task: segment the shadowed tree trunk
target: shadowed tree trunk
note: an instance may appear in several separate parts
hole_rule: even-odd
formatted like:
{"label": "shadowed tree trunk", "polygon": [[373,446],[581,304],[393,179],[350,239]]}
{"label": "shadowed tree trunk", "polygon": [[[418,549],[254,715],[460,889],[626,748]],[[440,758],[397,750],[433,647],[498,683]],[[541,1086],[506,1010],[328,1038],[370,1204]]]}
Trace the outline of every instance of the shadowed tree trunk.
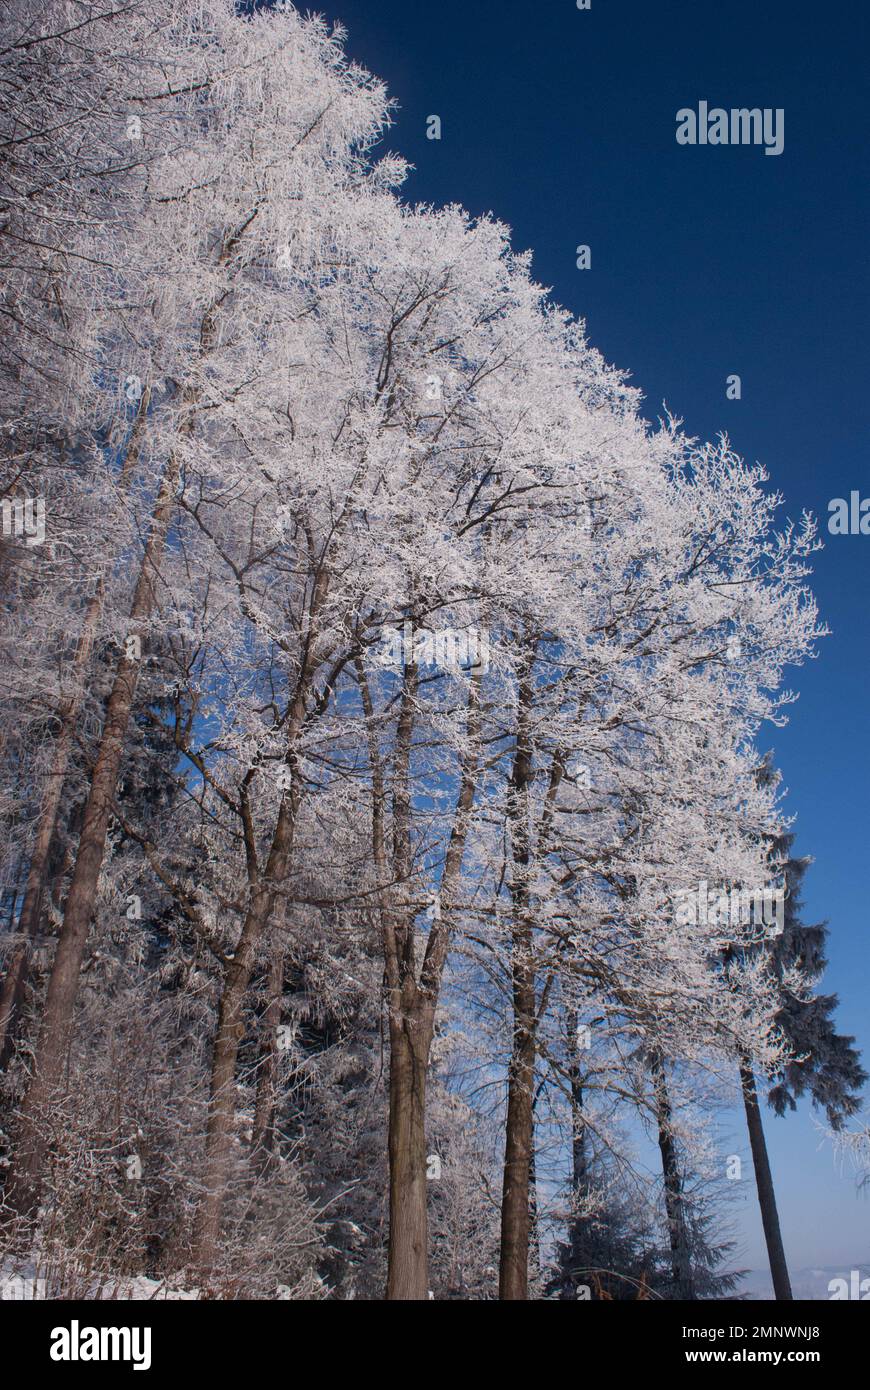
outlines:
{"label": "shadowed tree trunk", "polygon": [[502,1197],[499,1296],[503,1300],[527,1300],[530,1223],[530,1175],[534,1128],[534,1079],[536,1055],[536,992],[533,925],[529,914],[529,875],[531,858],[529,789],[533,766],[530,720],[534,691],[532,676],[536,646],[532,643],[521,671],[518,694],[516,745],[507,808],[513,854],[511,889],[513,912],[511,955],[513,1022],[512,1051],[508,1071],[508,1093]]}
{"label": "shadowed tree trunk", "polygon": [[58,813],[69,754],[69,744],[72,732],[71,724],[65,719],[56,741],[41,813],[33,846],[23,902],[17,925],[17,935],[22,938],[12,951],[0,992],[0,1071],[6,1068],[13,1053],[17,1023],[26,990],[33,939],[38,931]]}
{"label": "shadowed tree trunk", "polygon": [[757,1190],[775,1297],[779,1301],[791,1301],[793,1297],[781,1233],[774,1188],[752,1067],[749,1059],[743,1057],[740,1066],[740,1077],[755,1174]]}
{"label": "shadowed tree trunk", "polygon": [[278,1079],[279,1029],[283,999],[284,971],[284,948],[279,932],[274,945],[268,975],[266,1004],[260,1022],[260,1050],[258,1064],[255,1115],[251,1147],[254,1162],[261,1174],[267,1173],[273,1161],[276,1144],[276,1113],[278,1101],[277,1083]]}
{"label": "shadowed tree trunk", "polygon": [[[196,1217],[192,1252],[194,1265],[206,1275],[216,1262],[220,1236],[222,1211],[227,1189],[235,1116],[235,1075],[239,1048],[245,1032],[244,1002],[260,939],[269,917],[274,891],[264,882],[254,894],[235,953],[226,966],[211,1064],[209,1104],[201,1198]],[[274,868],[278,867],[278,857],[288,853],[292,831],[284,826],[280,838],[281,848],[270,859]]]}
{"label": "shadowed tree trunk", "polygon": [[499,1297],[504,1300],[526,1300],[529,1295],[529,1256],[533,1225],[531,1216],[534,1174],[534,1085],[539,1015],[545,1011],[551,980],[546,982],[538,1000],[536,971],[534,919],[530,898],[530,880],[535,867],[545,852],[564,766],[561,754],[555,753],[550,767],[549,782],[534,849],[531,788],[534,771],[534,751],[531,735],[531,716],[535,694],[534,671],[540,637],[531,637],[519,675],[516,745],[507,801],[507,813],[512,849],[511,879],[512,919],[511,963],[513,1018],[512,1052],[508,1070],[508,1088],[501,1221]]}
{"label": "shadowed tree trunk", "polygon": [[536,1051],[535,1028],[535,984],[532,960],[532,932],[530,927],[523,927],[514,932],[513,975],[514,1040],[508,1076],[508,1101],[503,1182],[500,1267],[500,1298],[506,1300],[528,1299],[528,1276],[530,1221],[530,1184],[534,1126],[533,1113],[533,1097]]}
{"label": "shadowed tree trunk", "polygon": [[[302,790],[297,748],[306,720],[308,699],[320,657],[317,651],[317,619],[328,594],[330,576],[326,563],[321,563],[308,607],[306,651],[290,703],[285,758],[289,784],[283,792],[264,873],[259,873],[252,818],[246,815],[247,855],[250,875],[249,904],[234,954],[226,963],[212,1057],[205,1157],[201,1197],[195,1222],[192,1254],[194,1265],[205,1274],[213,1267],[218,1253],[223,1205],[229,1180],[235,1113],[235,1077],[239,1048],[245,1033],[245,998],[261,944],[277,912],[282,923],[285,907],[277,901],[289,874]],[[319,701],[324,704],[332,685],[330,680]]]}
{"label": "shadowed tree trunk", "polygon": [[406,904],[403,912],[396,901],[397,893],[388,887],[393,872],[402,888],[409,878],[411,855],[408,782],[417,676],[416,666],[407,667],[396,737],[395,782],[393,805],[393,864],[387,851],[385,775],[377,738],[373,702],[362,659],[355,664],[366,722],[372,783],[372,839],[374,863],[380,884],[379,903],[383,941],[390,1054],[388,1133],[389,1175],[389,1225],[387,1301],[428,1299],[428,1244],[425,1121],[426,1084],[432,1031],[422,1013],[422,1001],[415,977],[413,951],[413,918]]}
{"label": "shadowed tree trunk", "polygon": [[541,1255],[540,1232],[538,1212],[537,1171],[536,1165],[537,1151],[536,1145],[535,1114],[538,1099],[540,1095],[543,1082],[538,1087],[533,1105],[533,1119],[532,1142],[529,1167],[530,1259],[530,1283],[533,1288],[537,1288],[541,1273]]}
{"label": "shadowed tree trunk", "polygon": [[[139,663],[135,647],[127,643],[118,664],[93,773],[62,928],[54,960],[34,1058],[33,1076],[20,1110],[15,1163],[7,1189],[8,1202],[21,1216],[30,1212],[38,1202],[46,1143],[43,1124],[60,1081],[72,1035],[74,1009],[80,974],[104,856],[107,832],[139,673]],[[155,584],[172,513],[179,466],[173,454],[162,478],[129,617],[129,636],[139,641],[155,603]]]}
{"label": "shadowed tree trunk", "polygon": [[682,1178],[672,1129],[672,1113],[662,1056],[655,1049],[650,1055],[650,1068],[653,1080],[656,1104],[659,1147],[662,1161],[665,1203],[671,1254],[671,1263],[676,1299],[686,1301],[695,1299]]}
{"label": "shadowed tree trunk", "polygon": [[[181,464],[178,449],[172,449],[161,478],[129,616],[127,637],[107,704],[102,735],[92,776],[60,938],[54,959],[34,1058],[32,1079],[20,1110],[15,1163],[7,1187],[8,1204],[21,1216],[38,1206],[46,1148],[45,1120],[58,1087],[71,1041],[79,978],[105,852],[106,838],[138,680],[141,641],[155,606],[160,567],[174,509]],[[200,322],[199,353],[201,360],[216,346],[218,315],[229,289],[208,306]],[[193,382],[182,390],[178,436],[191,435],[202,388]],[[218,265],[227,265],[248,223],[226,238],[221,249]]]}
{"label": "shadowed tree trunk", "polygon": [[586,1129],[583,1116],[583,1079],[579,1053],[578,1028],[578,1016],[576,1010],[569,1008],[566,1012],[566,1021],[568,1068],[571,1100],[572,1162],[571,1192],[580,1197],[586,1195],[588,1190],[588,1165],[586,1143]]}
{"label": "shadowed tree trunk", "polygon": [[[51,851],[57,828],[58,814],[69,764],[76,724],[86,689],[88,670],[104,602],[104,580],[102,575],[86,608],[72,666],[72,694],[62,704],[58,714],[60,727],[57,734],[32,851],[24,897],[18,923],[18,934],[22,939],[12,954],[0,992],[0,1071],[7,1066],[14,1046],[16,1025],[27,984],[32,941],[38,931],[46,893]],[[119,480],[120,489],[126,488],[140,455],[143,432],[152,392],[148,385],[141,396],[127,446]]]}
{"label": "shadowed tree trunk", "polygon": [[571,1182],[572,1212],[568,1228],[569,1240],[568,1249],[571,1261],[571,1274],[583,1273],[587,1279],[591,1276],[586,1269],[586,1230],[588,1218],[580,1205],[589,1194],[589,1165],[583,1094],[584,1070],[580,1058],[579,1023],[577,1010],[569,1006],[565,1012],[566,1051],[571,1111]]}
{"label": "shadowed tree trunk", "polygon": [[386,785],[368,679],[361,659],[355,665],[367,730],[372,786],[372,851],[380,887],[378,897],[385,967],[385,998],[389,1020],[390,1070],[388,1134],[390,1223],[388,1252],[387,1301],[428,1299],[428,1239],[425,1117],[426,1083],[437,1002],[449,947],[452,901],[458,883],[475,794],[480,726],[480,669],[472,671],[469,684],[465,750],[460,759],[460,782],[436,908],[418,978],[415,965],[414,914],[407,895],[414,861],[411,830],[410,759],[416,708],[418,671],[414,663],[407,664],[396,732],[393,785],[393,832],[392,857],[388,854],[386,827]]}

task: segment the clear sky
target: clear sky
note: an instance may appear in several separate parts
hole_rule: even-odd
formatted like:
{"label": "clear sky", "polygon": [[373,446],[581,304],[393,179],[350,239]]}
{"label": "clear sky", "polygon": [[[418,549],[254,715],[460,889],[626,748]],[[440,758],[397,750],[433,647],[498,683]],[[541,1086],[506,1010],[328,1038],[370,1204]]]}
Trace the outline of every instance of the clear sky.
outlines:
{"label": "clear sky", "polygon": [[[474,214],[491,213],[513,226],[515,247],[534,251],[533,272],[558,301],[586,320],[590,340],[613,364],[630,371],[653,419],[666,401],[692,434],[709,437],[725,428],[738,452],[765,465],[792,518],[808,507],[822,520],[827,548],[817,557],[814,587],[831,632],[816,663],[793,673],[790,684],[801,693],[788,728],[763,735],[783,770],[797,824],[797,853],[815,856],[804,890],[809,914],[831,923],[830,968],[824,988],[840,993],[839,1029],[857,1035],[870,1071],[867,789],[866,701],[870,683],[869,536],[827,536],[828,502],[856,490],[868,498],[868,211],[868,12],[857,0],[729,0],[728,5],[685,0],[592,0],[588,12],[571,0],[331,0],[316,7],[349,29],[348,54],[386,82],[400,106],[386,144],[416,165],[404,192],[411,201],[461,203]],[[870,1259],[870,1200],[856,1196],[853,1173],[840,1172],[805,1111],[784,1120],[766,1117],[787,1253],[793,1267]],[[784,152],[766,156],[763,146],[679,146],[675,140],[677,110],[705,101],[711,106],[783,109]],[[735,1146],[749,1175],[740,1209],[744,1264],[761,1269],[766,1263],[745,1135],[735,1124]],[[726,377],[741,375],[742,399],[726,400]],[[576,269],[576,247],[590,245],[592,268]],[[427,140],[427,117],[441,117],[441,140]]]}

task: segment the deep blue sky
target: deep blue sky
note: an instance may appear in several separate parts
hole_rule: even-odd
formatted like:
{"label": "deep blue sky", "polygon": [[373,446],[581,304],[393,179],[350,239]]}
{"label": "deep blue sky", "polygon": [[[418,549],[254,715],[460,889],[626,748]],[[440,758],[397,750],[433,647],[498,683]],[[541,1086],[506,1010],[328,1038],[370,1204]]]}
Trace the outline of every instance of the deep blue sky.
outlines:
{"label": "deep blue sky", "polygon": [[[533,272],[557,300],[586,320],[590,341],[642,389],[651,418],[667,403],[693,434],[709,437],[724,428],[745,458],[764,462],[792,517],[810,507],[826,529],[826,549],[818,556],[814,587],[832,633],[816,662],[792,675],[801,696],[787,729],[767,734],[790,789],[790,808],[797,816],[797,851],[816,857],[805,888],[809,912],[831,922],[831,968],[824,986],[841,994],[840,1025],[870,1052],[866,794],[868,766],[865,706],[870,675],[867,594],[870,536],[827,537],[828,501],[856,489],[870,497],[868,470],[868,152],[868,11],[854,0],[701,3],[697,0],[592,0],[591,11],[578,11],[574,0],[439,0],[332,0],[322,13],[349,28],[348,54],[386,82],[400,109],[386,144],[416,165],[404,192],[413,201],[463,203],[474,215],[490,212],[513,226],[515,246],[534,251]],[[870,1203],[855,1196],[853,1176],[838,1171],[806,1115],[766,1120],[788,1254],[794,1266],[870,1259]],[[785,108],[785,149],[767,157],[761,147],[680,147],[675,141],[675,112],[703,100],[717,106]],[[753,1189],[745,1183],[743,1261],[762,1268],[765,1258]],[[724,380],[732,372],[742,376],[743,400],[726,401]],[[592,270],[577,271],[574,248],[582,242],[592,247]],[[441,116],[442,140],[426,139],[426,117]],[[749,1155],[740,1130],[732,1150]]]}

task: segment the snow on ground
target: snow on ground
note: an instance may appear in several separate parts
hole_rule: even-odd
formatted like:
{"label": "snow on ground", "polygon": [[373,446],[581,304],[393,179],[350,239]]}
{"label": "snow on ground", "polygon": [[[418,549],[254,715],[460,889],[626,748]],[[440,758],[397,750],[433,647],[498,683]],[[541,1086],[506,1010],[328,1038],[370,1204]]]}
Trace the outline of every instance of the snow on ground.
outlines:
{"label": "snow on ground", "polygon": [[[91,1284],[81,1291],[77,1288],[75,1296],[95,1301],[149,1301],[153,1300],[194,1301],[199,1298],[199,1290],[170,1287],[165,1281],[138,1276],[99,1279],[91,1275]],[[49,1299],[58,1296],[51,1287],[59,1281],[41,1272],[33,1261],[0,1264],[0,1301],[25,1301]],[[70,1277],[67,1272],[65,1283],[69,1283]]]}

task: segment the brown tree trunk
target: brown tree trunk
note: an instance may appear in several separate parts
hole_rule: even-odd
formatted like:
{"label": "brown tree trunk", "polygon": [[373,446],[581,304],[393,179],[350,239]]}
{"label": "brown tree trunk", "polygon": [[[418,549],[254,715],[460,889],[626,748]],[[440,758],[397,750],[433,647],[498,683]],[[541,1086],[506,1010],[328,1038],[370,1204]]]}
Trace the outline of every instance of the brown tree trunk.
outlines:
{"label": "brown tree trunk", "polygon": [[276,1141],[277,1080],[278,1074],[279,1030],[283,999],[284,971],[284,944],[280,939],[275,942],[268,974],[266,1003],[260,1022],[260,1042],[254,1122],[251,1147],[254,1162],[261,1175],[267,1174],[274,1156]]}
{"label": "brown tree trunk", "polygon": [[[223,1205],[229,1181],[235,1113],[235,1074],[239,1048],[245,1032],[244,1001],[259,949],[273,919],[278,897],[288,876],[302,791],[297,761],[297,743],[305,723],[307,700],[318,661],[315,636],[316,619],[329,590],[329,570],[324,562],[315,583],[308,609],[308,639],[303,663],[290,704],[285,762],[290,774],[289,786],[283,793],[267,862],[262,877],[257,877],[255,844],[248,844],[249,871],[252,875],[249,905],[235,952],[226,965],[213,1051],[202,1194],[195,1223],[192,1253],[194,1265],[206,1275],[217,1260]],[[278,936],[284,913],[283,902],[278,910]]]}
{"label": "brown tree trunk", "polygon": [[534,1079],[536,1055],[536,985],[534,951],[534,933],[529,912],[529,876],[531,861],[529,788],[532,775],[533,751],[530,735],[530,716],[534,695],[532,675],[536,647],[532,645],[521,673],[519,685],[516,747],[507,807],[513,850],[512,888],[513,914],[511,959],[513,1012],[512,1052],[508,1070],[508,1093],[501,1218],[499,1297],[503,1300],[526,1300],[528,1296],[530,1167],[534,1138]]}
{"label": "brown tree trunk", "polygon": [[579,1053],[578,1034],[578,1016],[575,1010],[567,1009],[566,1016],[567,1050],[569,1063],[568,1070],[571,1100],[572,1166],[571,1192],[579,1198],[587,1195],[588,1189],[586,1134],[583,1112],[583,1078]]}
{"label": "brown tree trunk", "polygon": [[[389,1227],[387,1301],[411,1301],[428,1299],[427,1170],[425,1132],[426,1081],[433,1023],[416,979],[414,913],[408,900],[413,864],[410,760],[416,709],[418,671],[414,663],[408,663],[397,724],[393,792],[393,846],[392,867],[400,902],[395,912],[391,903],[383,909],[390,1051],[388,1138],[389,1166]],[[384,837],[383,782],[380,766],[375,784],[381,790],[381,814],[374,826],[376,836]],[[386,843],[382,837],[375,850],[376,863],[387,871]]]}
{"label": "brown tree trunk", "polygon": [[[105,721],[86,806],[73,876],[66,902],[63,925],[54,960],[34,1058],[33,1077],[21,1107],[14,1166],[7,1190],[9,1203],[21,1216],[30,1212],[38,1201],[46,1141],[43,1125],[60,1082],[72,1033],[75,999],[104,856],[107,832],[138,678],[139,660],[125,648],[118,665],[115,680],[107,705]],[[155,603],[154,585],[171,517],[179,464],[173,455],[162,479],[130,613],[129,636],[140,638]]]}
{"label": "brown tree trunk", "polygon": [[[584,1109],[583,1085],[585,1078],[578,1035],[578,1015],[576,1009],[568,1007],[565,1014],[567,1069],[570,1092],[571,1118],[571,1181],[572,1213],[568,1224],[569,1250],[571,1262],[571,1273],[595,1280],[598,1276],[587,1271],[589,1219],[584,1209],[584,1203],[589,1194],[589,1160]],[[599,1295],[601,1287],[599,1279],[598,1285]]]}
{"label": "brown tree trunk", "polygon": [[[78,982],[104,856],[107,832],[138,678],[139,659],[125,647],[106,708],[106,717],[92,779],[60,938],[54,960],[34,1059],[32,1080],[20,1109],[15,1162],[6,1189],[11,1210],[28,1215],[38,1205],[47,1143],[44,1122],[60,1080],[71,1039]],[[172,514],[181,465],[177,449],[172,451],[162,476],[130,612],[128,638],[140,639],[156,603],[155,589]],[[216,347],[219,313],[231,291],[229,284],[205,310],[200,325],[198,349],[200,360]],[[178,428],[179,436],[191,435],[202,387],[193,382],[181,392],[182,415]],[[257,210],[223,240],[217,265],[227,267]],[[139,452],[149,393],[142,399],[132,442],[133,459]]]}
{"label": "brown tree trunk", "polygon": [[[57,826],[58,813],[69,763],[74,732],[86,688],[87,676],[104,601],[104,582],[101,576],[86,609],[72,665],[72,695],[62,703],[59,713],[60,722],[30,861],[27,883],[18,925],[18,933],[23,939],[13,953],[0,993],[0,1071],[7,1067],[14,1046],[16,1023],[27,985],[32,939],[38,931],[46,891],[49,860]],[[139,458],[151,392],[150,385],[143,391],[129,438],[119,479],[120,489],[126,489]]]}
{"label": "brown tree trunk", "polygon": [[755,1174],[757,1190],[775,1297],[776,1301],[791,1301],[793,1297],[781,1233],[774,1188],[752,1066],[748,1058],[742,1058],[740,1066],[740,1077]]}
{"label": "brown tree trunk", "polygon": [[372,781],[372,850],[380,888],[378,898],[383,946],[390,1047],[389,1136],[390,1194],[387,1300],[428,1299],[427,1194],[425,1124],[425,1091],[436,1007],[449,946],[451,905],[459,877],[474,800],[480,728],[480,669],[472,673],[468,697],[467,748],[462,760],[459,792],[440,885],[439,908],[429,933],[418,984],[415,971],[414,922],[407,892],[412,873],[411,812],[409,765],[417,696],[417,669],[408,664],[397,726],[394,771],[392,863],[387,848],[385,767],[379,753],[373,703],[364,666],[360,659],[356,666],[367,730]]}
{"label": "brown tree trunk", "polygon": [[425,1107],[428,1060],[432,1034],[432,1010],[413,1006],[390,1019],[389,1157],[390,1170],[389,1191],[390,1235],[388,1258],[387,1299],[408,1301],[428,1299],[427,1158],[425,1132]]}
{"label": "brown tree trunk", "polygon": [[212,1058],[205,1158],[202,1182],[203,1192],[196,1218],[193,1245],[193,1260],[196,1267],[207,1273],[217,1260],[223,1205],[228,1185],[235,1117],[235,1075],[239,1048],[245,1032],[244,1002],[260,944],[268,927],[277,894],[288,873],[299,800],[298,777],[294,771],[291,789],[283,797],[264,875],[252,892],[250,904],[234,955],[226,964]]}
{"label": "brown tree trunk", "polygon": [[212,1058],[202,1197],[197,1211],[193,1247],[193,1263],[206,1274],[214,1265],[217,1256],[236,1109],[235,1102],[235,1076],[238,1051],[245,1029],[243,1004],[256,952],[256,943],[268,912],[268,890],[263,889],[255,899],[245,921],[241,937],[233,958],[226,967]]}
{"label": "brown tree trunk", "polygon": [[0,1071],[7,1066],[14,1046],[16,1021],[26,989],[32,938],[37,934],[47,884],[49,860],[57,824],[58,812],[69,762],[74,725],[81,705],[86,670],[93,646],[96,623],[102,608],[102,591],[90,599],[74,661],[75,694],[66,702],[61,715],[61,726],[56,739],[39,821],[32,851],[25,893],[18,924],[18,933],[23,939],[13,952],[0,993]]}
{"label": "brown tree trunk", "polygon": [[531,929],[525,929],[515,938],[513,969],[514,1040],[508,1078],[508,1101],[502,1199],[499,1297],[503,1300],[524,1300],[528,1298],[529,1236],[530,1232],[530,1168],[534,1133],[533,1094],[536,1052],[535,1029],[535,992]]}
{"label": "brown tree trunk", "polygon": [[529,1165],[529,1219],[530,1223],[529,1246],[530,1256],[529,1260],[530,1272],[529,1280],[532,1297],[539,1283],[541,1272],[541,1253],[540,1230],[538,1215],[538,1198],[536,1161],[537,1157],[534,1109],[533,1104],[532,1142]]}
{"label": "brown tree trunk", "polygon": [[684,1301],[695,1300],[687,1227],[684,1208],[683,1185],[672,1127],[672,1114],[663,1062],[660,1054],[655,1050],[651,1055],[650,1065],[653,1078],[656,1101],[659,1146],[662,1162],[665,1203],[668,1227],[672,1269],[676,1298]]}
{"label": "brown tree trunk", "polygon": [[[416,691],[416,667],[408,667],[397,729],[393,813],[393,863],[391,867],[387,846],[385,778],[375,728],[374,709],[364,663],[358,658],[355,667],[366,721],[372,782],[372,844],[375,867],[381,887],[378,895],[385,968],[385,995],[388,1014],[390,1060],[388,1126],[389,1184],[388,1267],[386,1297],[389,1302],[428,1299],[428,1247],[425,1122],[425,1098],[431,1030],[427,1039],[420,1015],[420,995],[414,974],[413,923],[407,901],[401,906],[394,901],[410,874],[410,800],[407,785]],[[397,888],[386,887],[393,871],[398,882]]]}

